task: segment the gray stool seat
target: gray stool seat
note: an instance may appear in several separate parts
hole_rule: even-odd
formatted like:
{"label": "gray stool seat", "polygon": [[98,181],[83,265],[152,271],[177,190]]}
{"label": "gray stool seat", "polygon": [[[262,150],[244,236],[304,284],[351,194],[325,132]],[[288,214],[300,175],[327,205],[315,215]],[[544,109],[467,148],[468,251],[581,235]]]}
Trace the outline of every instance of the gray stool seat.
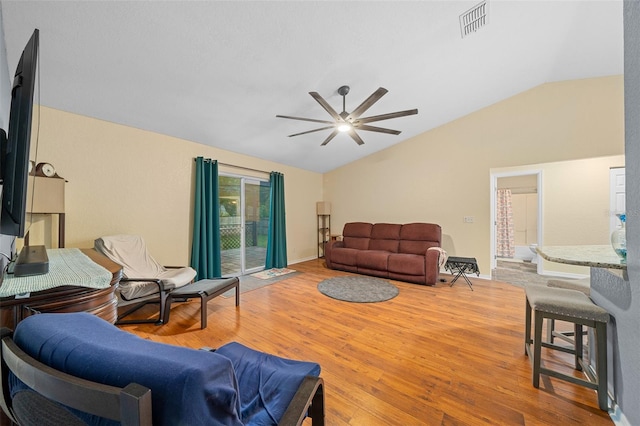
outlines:
{"label": "gray stool seat", "polygon": [[[607,311],[593,303],[590,298],[580,291],[542,286],[527,286],[526,291],[525,336],[525,354],[531,358],[533,369],[533,386],[538,388],[541,374],[553,377],[596,390],[598,395],[598,404],[601,410],[608,410],[607,379],[607,327],[610,317]],[[569,353],[574,355],[575,369],[583,371],[588,376],[586,380],[559,372],[542,366],[541,359],[542,347]],[[542,325],[544,319],[568,321],[574,324],[574,334],[573,347],[569,348],[542,341]],[[595,373],[584,367],[583,354],[583,325],[592,328],[595,334],[596,358]],[[533,340],[531,337],[532,311],[534,312],[534,333]]]}
{"label": "gray stool seat", "polygon": [[601,307],[593,303],[590,298],[580,291],[567,289],[539,286],[528,286],[526,289],[526,294],[530,304],[536,310],[556,314],[566,315],[578,318],[595,321],[605,322],[609,322],[609,315],[607,311]]}
{"label": "gray stool seat", "polygon": [[236,276],[230,278],[208,279],[198,281],[176,289],[169,293],[167,297],[163,323],[166,324],[169,320],[170,309],[173,299],[186,300],[198,297],[201,299],[201,329],[207,328],[207,303],[212,299],[230,290],[235,288],[235,305],[239,307],[239,280]]}

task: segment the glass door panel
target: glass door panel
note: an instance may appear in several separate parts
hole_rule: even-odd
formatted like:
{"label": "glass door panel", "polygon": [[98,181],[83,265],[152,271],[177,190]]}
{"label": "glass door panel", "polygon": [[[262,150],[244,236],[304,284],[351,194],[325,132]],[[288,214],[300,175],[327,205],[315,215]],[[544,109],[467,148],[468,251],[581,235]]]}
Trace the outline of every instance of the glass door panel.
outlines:
{"label": "glass door panel", "polygon": [[268,182],[256,180],[244,179],[244,222],[245,226],[244,239],[245,271],[250,271],[263,269],[266,256],[266,247],[268,230],[269,210],[269,187]]}
{"label": "glass door panel", "polygon": [[266,250],[269,216],[269,205],[270,189],[269,182],[254,178],[228,175],[219,175],[220,223],[222,271],[222,275],[242,275],[263,269],[266,256]]}
{"label": "glass door panel", "polygon": [[219,175],[219,182],[220,225],[221,251],[221,268],[223,276],[241,274],[242,270],[242,240],[240,207],[241,197],[241,179],[236,177]]}

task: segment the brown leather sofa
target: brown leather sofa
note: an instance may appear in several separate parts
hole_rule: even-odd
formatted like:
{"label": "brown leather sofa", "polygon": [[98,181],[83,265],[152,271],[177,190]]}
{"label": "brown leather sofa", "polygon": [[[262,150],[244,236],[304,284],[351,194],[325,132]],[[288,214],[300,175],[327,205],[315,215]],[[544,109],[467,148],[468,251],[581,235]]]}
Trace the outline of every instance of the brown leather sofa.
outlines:
{"label": "brown leather sofa", "polygon": [[433,285],[437,282],[439,274],[439,250],[428,250],[433,247],[441,248],[441,228],[438,224],[422,223],[396,224],[379,223],[375,224],[360,222],[345,223],[342,235],[342,241],[329,241],[325,247],[325,260],[328,268],[404,281],[421,284]]}

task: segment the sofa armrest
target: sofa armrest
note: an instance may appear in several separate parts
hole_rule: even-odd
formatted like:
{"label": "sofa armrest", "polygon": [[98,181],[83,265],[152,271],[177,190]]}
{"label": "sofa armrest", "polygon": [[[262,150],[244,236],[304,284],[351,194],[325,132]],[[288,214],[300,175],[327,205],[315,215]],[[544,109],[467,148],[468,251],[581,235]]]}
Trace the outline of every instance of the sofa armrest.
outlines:
{"label": "sofa armrest", "polygon": [[428,250],[425,254],[426,269],[425,274],[426,275],[425,280],[425,285],[435,285],[438,280],[440,268],[439,264],[440,252],[437,250]]}
{"label": "sofa armrest", "polygon": [[335,240],[333,241],[329,241],[325,243],[324,250],[324,255],[327,267],[331,269],[332,268],[331,259],[331,254],[333,249],[335,248],[344,247],[344,241],[339,241]]}

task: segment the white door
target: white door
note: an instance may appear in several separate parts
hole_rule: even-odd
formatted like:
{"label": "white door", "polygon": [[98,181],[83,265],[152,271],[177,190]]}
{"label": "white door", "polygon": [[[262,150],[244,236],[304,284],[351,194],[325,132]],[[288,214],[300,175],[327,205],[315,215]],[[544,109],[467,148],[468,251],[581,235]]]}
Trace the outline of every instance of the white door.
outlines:
{"label": "white door", "polygon": [[610,232],[612,232],[621,226],[620,222],[616,216],[617,213],[623,213],[626,211],[625,194],[625,170],[624,166],[619,168],[610,168],[610,210],[611,214],[610,223]]}

